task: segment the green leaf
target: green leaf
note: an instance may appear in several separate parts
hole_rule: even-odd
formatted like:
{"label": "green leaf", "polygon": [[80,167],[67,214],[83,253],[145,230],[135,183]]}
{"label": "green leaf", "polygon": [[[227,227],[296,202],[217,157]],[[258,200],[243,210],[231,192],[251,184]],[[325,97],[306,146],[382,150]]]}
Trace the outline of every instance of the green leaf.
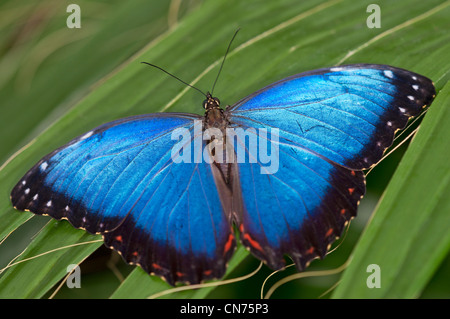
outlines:
{"label": "green leaf", "polygon": [[[1,278],[0,291],[0,298],[40,298],[46,293],[63,277],[68,274],[67,267],[72,264],[79,264],[89,254],[93,253],[101,244],[98,240],[100,236],[95,236],[73,229],[68,223],[64,222],[51,221],[37,236],[30,244],[27,248]],[[73,246],[67,250],[66,246]],[[90,244],[82,244],[88,242]]]}
{"label": "green leaf", "polygon": [[[450,134],[450,82],[448,82],[430,108],[416,135],[385,192],[384,196],[362,236],[351,257],[351,262],[333,296],[337,298],[415,298],[419,296],[429,280],[449,251],[450,247],[450,197],[450,170],[448,162],[450,151],[447,138]],[[380,267],[381,288],[368,288],[366,281],[371,272],[367,272],[367,267],[373,263]]]}
{"label": "green leaf", "polygon": [[[30,139],[44,130],[89,92],[90,87],[125,61],[139,49],[168,29],[168,21],[169,1],[150,1],[138,0],[133,2],[116,0],[84,1],[77,2],[81,9],[81,29],[68,29],[65,20],[70,16],[66,11],[68,4],[57,0],[34,1],[25,0],[18,3],[11,1],[2,1],[0,15],[1,26],[0,39],[0,100],[2,101],[0,123],[0,136],[9,136],[0,142],[0,163],[16,151]],[[180,16],[189,8],[182,4]]]}
{"label": "green leaf", "polygon": [[[101,2],[94,9],[88,0],[78,2],[84,15],[90,18],[82,28],[87,34],[80,46],[66,46],[55,37],[57,49],[39,64],[28,91],[17,91],[17,81],[6,81],[0,92],[0,110],[1,158],[8,159],[0,168],[0,240],[12,232],[19,233],[30,214],[14,211],[9,200],[10,191],[28,169],[43,156],[77,136],[103,123],[126,116],[163,111],[202,112],[202,96],[164,74],[138,63],[144,61],[155,63],[205,91],[211,88],[227,45],[236,28],[241,27],[217,84],[215,92],[224,105],[231,104],[260,88],[284,77],[309,70],[344,63],[372,63],[389,64],[423,74],[435,80],[438,90],[449,80],[450,36],[448,32],[448,17],[450,13],[450,1],[436,0],[423,1],[417,0],[377,1],[382,11],[382,29],[366,28],[367,6],[373,1],[328,0],[290,0],[268,1],[209,0],[181,8],[179,24],[168,30],[166,22],[169,7],[161,8],[154,2],[142,1],[146,6],[121,1]],[[98,244],[89,244],[47,254],[31,261],[39,265],[27,267],[28,261],[7,269],[0,277],[1,296],[30,297],[38,298],[49,294],[56,283],[65,276],[67,264],[77,263],[89,256]],[[411,227],[411,231],[402,228],[395,243],[385,239],[373,252],[377,257],[382,249],[410,250],[413,244],[418,252],[426,252],[434,234],[440,234],[442,225],[430,218],[425,229],[424,216],[416,220],[403,211],[402,216]],[[59,30],[62,40],[77,35],[77,30],[65,29],[65,6],[58,6],[48,16],[48,28],[41,33],[31,33],[24,46],[12,46],[26,51],[9,52],[7,42],[2,42],[1,54],[15,60],[15,66],[25,64],[27,48],[45,48],[45,38]],[[57,224],[66,225],[54,231],[54,223],[49,223],[28,245],[26,257],[93,238],[81,230],[75,230],[64,221]],[[111,297],[144,297],[171,287],[135,268]],[[31,2],[15,7],[18,2],[6,1],[2,9],[10,14],[0,21],[10,27],[1,29],[6,39],[12,39],[17,26],[25,25],[24,17],[40,17],[42,11]],[[439,253],[419,262],[412,258],[415,267],[424,267],[427,271],[420,276],[420,288],[405,288],[405,279],[392,285],[409,296],[418,296],[446,254],[439,244]],[[284,297],[316,297],[327,288],[317,281],[312,284],[296,283],[285,289]],[[227,297],[259,297],[259,283],[250,286],[244,282],[240,287],[218,289]],[[423,143],[416,152],[422,154],[428,152],[427,162],[448,172],[447,159]],[[418,193],[432,189],[440,192],[446,185],[422,185],[419,181],[411,193],[401,195],[410,199]],[[0,246],[0,265],[6,264],[4,250],[23,250],[18,245],[6,240]],[[329,261],[342,252],[338,250],[323,261],[315,261],[311,267],[330,266]],[[247,251],[238,251],[231,262],[242,267]],[[198,293],[183,293],[183,297],[209,297],[212,290],[202,290]],[[430,134],[428,143],[433,144],[446,135]],[[411,265],[404,263],[400,267],[396,261],[392,267],[401,272]],[[416,229],[426,230],[424,241],[417,237]],[[347,285],[345,277],[335,296],[339,296]],[[434,200],[421,208],[427,209],[441,200],[433,196]],[[368,193],[383,186],[368,183]],[[437,105],[447,102],[438,92]],[[43,10],[54,3],[42,1]],[[22,70],[18,69],[10,79],[15,79]],[[15,282],[24,290],[13,290]],[[395,188],[393,197],[401,194]],[[351,229],[357,229],[357,223],[352,223]],[[63,262],[57,262],[63,251]],[[390,191],[386,190],[384,197],[388,198]]]}

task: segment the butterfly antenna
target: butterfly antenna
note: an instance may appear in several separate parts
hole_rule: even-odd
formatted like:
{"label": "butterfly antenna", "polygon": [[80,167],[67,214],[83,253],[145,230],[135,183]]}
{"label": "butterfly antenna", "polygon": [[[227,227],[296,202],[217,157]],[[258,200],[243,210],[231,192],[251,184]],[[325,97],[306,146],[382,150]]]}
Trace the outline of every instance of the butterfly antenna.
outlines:
{"label": "butterfly antenna", "polygon": [[213,95],[214,89],[218,79],[223,67],[225,61],[228,53],[230,49],[232,43],[237,34],[240,30],[240,28],[238,28],[235,32],[229,44],[223,59],[217,76],[215,80],[211,91],[211,95]]}
{"label": "butterfly antenna", "polygon": [[197,88],[182,80],[176,76],[172,74],[160,67],[150,63],[146,62],[142,62],[140,63],[146,64],[153,67],[158,69],[169,75],[174,78],[188,86],[196,90],[202,94],[202,95],[206,97],[207,96],[204,92]]}

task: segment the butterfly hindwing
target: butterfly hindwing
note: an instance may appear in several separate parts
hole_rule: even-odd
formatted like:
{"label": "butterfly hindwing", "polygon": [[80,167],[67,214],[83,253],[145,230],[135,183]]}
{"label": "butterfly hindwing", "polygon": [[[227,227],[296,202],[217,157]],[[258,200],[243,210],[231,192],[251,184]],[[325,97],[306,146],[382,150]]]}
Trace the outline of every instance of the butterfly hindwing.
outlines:
{"label": "butterfly hindwing", "polygon": [[[277,171],[267,175],[269,163],[258,160],[254,163],[240,163],[238,171],[241,184],[243,207],[240,228],[240,237],[243,243],[255,255],[266,262],[272,269],[280,269],[285,265],[284,254],[290,255],[299,270],[303,270],[312,258],[324,257],[330,245],[341,233],[348,220],[356,214],[357,206],[365,191],[365,180],[362,172],[348,169],[328,160],[317,154],[306,149],[292,145],[281,139],[276,145],[279,153]],[[250,157],[257,158],[257,154],[250,148],[245,149]],[[238,141],[236,148],[238,153],[243,144]]]}
{"label": "butterfly hindwing", "polygon": [[128,118],[107,124],[81,136],[43,158],[23,177],[12,191],[12,200],[15,207],[39,214],[47,214],[57,219],[66,218],[76,227],[85,229],[92,233],[102,233],[105,239],[105,243],[119,251],[126,261],[139,264],[148,272],[158,274],[172,284],[179,281],[194,283],[207,279],[221,277],[224,273],[226,264],[232,253],[235,243],[228,220],[222,207],[215,183],[211,164],[205,163],[173,163],[172,150],[177,140],[172,140],[171,133],[178,128],[192,129],[194,120],[199,117],[186,115],[155,114]]}
{"label": "butterfly hindwing", "polygon": [[[242,243],[275,270],[284,266],[283,254],[289,254],[301,271],[312,258],[324,256],[329,246],[342,231],[349,219],[356,215],[356,208],[365,191],[365,177],[361,170],[369,167],[380,160],[385,149],[392,144],[395,131],[404,127],[410,117],[419,114],[423,107],[430,104],[434,97],[434,86],[430,80],[420,75],[405,70],[383,65],[368,65],[360,64],[317,70],[300,74],[284,79],[258,91],[227,109],[229,119],[233,126],[245,129],[277,129],[277,141],[270,140],[279,151],[278,170],[272,174],[260,174],[269,165],[259,160],[255,163],[240,163],[238,171],[243,197],[242,222],[240,226]],[[254,149],[244,148],[250,158],[259,158]],[[245,147],[243,142],[236,146],[236,152]]]}

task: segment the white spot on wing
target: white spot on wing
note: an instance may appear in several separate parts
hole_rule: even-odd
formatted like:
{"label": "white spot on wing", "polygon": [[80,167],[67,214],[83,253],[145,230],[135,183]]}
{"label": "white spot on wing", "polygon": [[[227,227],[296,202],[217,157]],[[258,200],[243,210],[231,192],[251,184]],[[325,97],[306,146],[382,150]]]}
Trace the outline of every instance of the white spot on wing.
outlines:
{"label": "white spot on wing", "polygon": [[93,131],[91,131],[87,133],[80,138],[80,140],[82,140],[86,139],[91,136],[93,135]]}
{"label": "white spot on wing", "polygon": [[33,198],[33,200],[37,200],[38,196],[38,194],[35,194]]}
{"label": "white spot on wing", "polygon": [[410,100],[414,100],[414,97],[410,95],[406,97]]}
{"label": "white spot on wing", "polygon": [[392,122],[390,121],[388,121],[387,124],[388,126],[392,126]]}
{"label": "white spot on wing", "polygon": [[386,70],[383,72],[385,76],[389,78],[393,78],[393,76],[394,76],[392,71],[390,70]]}
{"label": "white spot on wing", "polygon": [[414,80],[417,80],[417,77],[416,76],[412,76],[413,81]]}
{"label": "white spot on wing", "polygon": [[67,211],[69,211],[69,206],[66,206],[65,209]]}
{"label": "white spot on wing", "polygon": [[403,113],[407,112],[406,111],[406,109],[401,107],[399,107],[399,110]]}
{"label": "white spot on wing", "polygon": [[412,88],[417,91],[419,88],[419,86],[417,85],[412,85]]}
{"label": "white spot on wing", "polygon": [[47,207],[51,207],[52,203],[51,199],[50,201],[48,201],[46,205]]}
{"label": "white spot on wing", "polygon": [[45,171],[48,166],[48,163],[47,162],[43,162],[40,166],[41,171]]}
{"label": "white spot on wing", "polygon": [[344,69],[341,67],[332,67],[334,68],[330,68],[330,71],[336,72],[341,71]]}
{"label": "white spot on wing", "polygon": [[25,189],[24,193],[27,194],[29,194],[30,190],[28,187],[27,189]]}
{"label": "white spot on wing", "polygon": [[26,181],[24,179],[21,183],[23,184],[21,185],[25,185],[26,183]]}

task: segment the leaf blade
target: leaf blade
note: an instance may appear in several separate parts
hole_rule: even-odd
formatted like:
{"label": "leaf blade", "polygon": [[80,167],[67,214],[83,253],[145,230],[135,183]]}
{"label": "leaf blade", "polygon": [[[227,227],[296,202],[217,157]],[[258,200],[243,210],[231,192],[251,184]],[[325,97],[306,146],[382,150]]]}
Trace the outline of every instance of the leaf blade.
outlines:
{"label": "leaf blade", "polygon": [[[444,159],[450,157],[450,152],[444,138],[434,138],[434,136],[450,136],[450,110],[446,107],[450,102],[450,81],[440,93],[428,112],[396,173],[390,183],[371,221],[354,250],[350,265],[343,275],[341,283],[333,294],[334,298],[417,298],[430,278],[450,249],[450,235],[447,230],[450,225],[450,202],[447,197],[450,187],[450,167]],[[378,264],[381,269],[381,289],[369,289],[366,284],[366,280],[369,275],[366,271],[368,264]]]}

